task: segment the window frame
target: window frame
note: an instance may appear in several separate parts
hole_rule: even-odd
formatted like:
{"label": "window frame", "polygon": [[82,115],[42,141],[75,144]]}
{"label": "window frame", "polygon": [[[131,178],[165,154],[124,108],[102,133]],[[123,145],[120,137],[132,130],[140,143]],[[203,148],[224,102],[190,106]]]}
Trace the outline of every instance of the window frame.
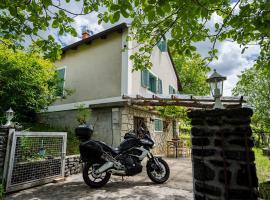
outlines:
{"label": "window frame", "polygon": [[[177,94],[176,90],[173,86],[169,85],[169,93],[170,95],[175,94]],[[171,91],[172,88],[172,93]]]}
{"label": "window frame", "polygon": [[[158,81],[158,77],[150,71],[149,70],[149,85],[148,90],[151,92],[156,94],[157,92],[157,87],[158,83],[157,83]],[[155,88],[154,89],[156,90],[153,91],[149,88],[151,88],[150,84],[151,86],[151,80],[150,79],[153,78],[155,79],[154,83],[155,81]],[[150,77],[151,76],[153,77]]]}
{"label": "window frame", "polygon": [[[161,118],[155,118],[154,121],[154,132],[160,132],[158,133],[164,132],[163,129],[164,126],[163,121]],[[161,123],[161,128],[160,126],[161,129],[160,130],[156,130],[156,120],[160,121]]]}
{"label": "window frame", "polygon": [[64,69],[64,73],[63,84],[62,95],[61,96],[57,95],[56,94],[56,98],[63,98],[65,95],[65,91],[64,91],[66,80],[66,71],[67,67],[65,66],[61,67],[60,67],[56,69],[56,73],[59,73],[57,72]]}

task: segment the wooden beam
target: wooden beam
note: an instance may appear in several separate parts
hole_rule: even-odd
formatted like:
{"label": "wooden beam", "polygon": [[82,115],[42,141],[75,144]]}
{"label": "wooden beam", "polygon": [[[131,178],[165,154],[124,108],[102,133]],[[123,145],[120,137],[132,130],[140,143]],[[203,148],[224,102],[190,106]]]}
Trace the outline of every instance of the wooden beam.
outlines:
{"label": "wooden beam", "polygon": [[102,39],[106,39],[107,37],[107,35],[103,35],[99,37]]}

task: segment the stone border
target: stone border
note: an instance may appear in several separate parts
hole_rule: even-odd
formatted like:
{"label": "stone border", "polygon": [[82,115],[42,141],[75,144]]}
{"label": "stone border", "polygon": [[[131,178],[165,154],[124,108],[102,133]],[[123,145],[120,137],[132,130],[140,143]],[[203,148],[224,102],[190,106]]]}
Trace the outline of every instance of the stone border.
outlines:
{"label": "stone border", "polygon": [[80,155],[68,155],[70,156],[66,156],[65,163],[65,177],[67,177],[71,175],[77,174],[82,172],[82,163],[80,163]]}

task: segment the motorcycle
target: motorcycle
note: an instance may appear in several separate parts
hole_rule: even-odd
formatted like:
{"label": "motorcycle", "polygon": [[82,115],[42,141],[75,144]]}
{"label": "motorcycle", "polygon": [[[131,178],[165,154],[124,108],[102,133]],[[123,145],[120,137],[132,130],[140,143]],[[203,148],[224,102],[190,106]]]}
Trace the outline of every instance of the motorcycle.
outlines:
{"label": "motorcycle", "polygon": [[93,128],[90,126],[82,126],[75,129],[76,136],[78,137],[81,142],[79,147],[80,151],[81,160],[83,163],[83,172],[82,172],[84,181],[87,185],[93,188],[98,188],[104,186],[110,179],[111,175],[122,176],[133,176],[142,172],[143,167],[141,163],[147,156],[148,159],[146,169],[148,177],[155,183],[161,184],[167,181],[170,175],[170,170],[168,164],[161,157],[157,157],[152,154],[150,150],[154,147],[154,142],[151,138],[149,131],[141,127],[137,132],[131,131],[125,134],[124,139],[118,148],[111,147],[100,141],[96,141],[91,139],[93,132]]}

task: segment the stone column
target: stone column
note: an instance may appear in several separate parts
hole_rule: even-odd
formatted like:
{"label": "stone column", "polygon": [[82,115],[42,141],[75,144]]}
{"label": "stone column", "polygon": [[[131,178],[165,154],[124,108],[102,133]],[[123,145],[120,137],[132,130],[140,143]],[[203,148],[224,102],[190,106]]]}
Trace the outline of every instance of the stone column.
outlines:
{"label": "stone column", "polygon": [[11,129],[5,128],[1,128],[0,126],[0,185],[3,181],[3,177],[4,167],[6,152],[8,139],[9,131]]}
{"label": "stone column", "polygon": [[250,127],[250,118],[252,115],[252,110],[248,108],[241,108],[237,109],[223,110],[218,109],[214,110],[196,110],[189,113],[189,118],[191,118],[192,127],[191,131],[192,139],[192,154],[194,185],[194,196],[196,200],[209,199],[257,199],[257,192],[258,180],[256,175],[255,158],[252,148],[254,145],[252,138],[252,131]]}
{"label": "stone column", "polygon": [[112,108],[112,126],[113,138],[114,136],[113,141],[113,146],[116,147],[120,144],[121,139],[121,135],[120,120],[120,109],[118,108]]}

